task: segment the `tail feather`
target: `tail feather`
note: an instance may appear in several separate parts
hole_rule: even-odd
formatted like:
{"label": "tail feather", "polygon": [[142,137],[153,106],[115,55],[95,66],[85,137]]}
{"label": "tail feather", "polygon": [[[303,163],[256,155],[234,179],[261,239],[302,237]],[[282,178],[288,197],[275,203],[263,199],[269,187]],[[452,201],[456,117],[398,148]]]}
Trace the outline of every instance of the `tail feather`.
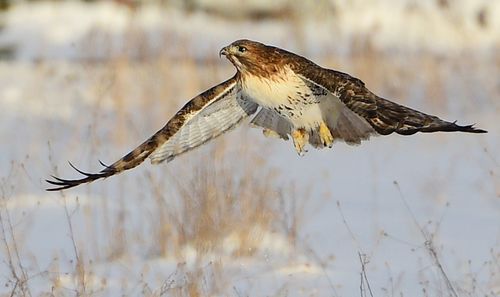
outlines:
{"label": "tail feather", "polygon": [[345,107],[339,113],[338,119],[335,119],[332,117],[327,118],[327,124],[331,132],[333,137],[337,140],[341,139],[345,142],[350,145],[357,145],[361,144],[361,141],[369,139],[372,135],[376,134],[374,129],[368,124],[366,120],[349,109],[350,108]]}

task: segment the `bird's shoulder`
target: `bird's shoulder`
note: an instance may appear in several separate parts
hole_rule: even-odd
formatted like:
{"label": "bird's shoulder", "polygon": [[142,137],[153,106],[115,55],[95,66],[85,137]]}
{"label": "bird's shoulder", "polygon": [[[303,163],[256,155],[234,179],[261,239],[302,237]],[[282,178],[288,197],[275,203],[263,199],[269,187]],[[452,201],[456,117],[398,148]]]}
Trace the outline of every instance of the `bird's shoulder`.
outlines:
{"label": "bird's shoulder", "polygon": [[359,87],[365,87],[365,83],[361,80],[344,72],[323,67],[308,59],[303,56],[278,48],[274,49],[279,52],[285,65],[286,65],[296,74],[323,86],[329,89],[334,89],[340,85],[349,85]]}

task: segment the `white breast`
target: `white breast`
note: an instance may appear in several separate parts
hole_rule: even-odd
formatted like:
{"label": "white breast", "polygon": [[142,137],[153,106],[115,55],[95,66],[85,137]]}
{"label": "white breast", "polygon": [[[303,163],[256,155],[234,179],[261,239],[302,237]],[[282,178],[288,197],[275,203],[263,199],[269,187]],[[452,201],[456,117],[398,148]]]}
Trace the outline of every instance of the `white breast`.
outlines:
{"label": "white breast", "polygon": [[314,95],[312,90],[308,86],[305,81],[295,74],[292,70],[285,68],[284,72],[270,78],[266,78],[250,75],[246,75],[242,80],[243,91],[250,99],[264,108],[274,111],[290,122],[294,129],[303,128],[312,130],[318,127],[321,121],[328,121],[335,123],[343,104],[329,92],[321,95]]}
{"label": "white breast", "polygon": [[271,108],[271,109],[280,105],[288,103],[288,96],[295,96],[298,89],[308,90],[306,84],[290,70],[286,71],[269,78],[264,78],[259,76],[249,75],[245,75],[242,82],[243,84],[243,91],[253,100],[261,106]]}

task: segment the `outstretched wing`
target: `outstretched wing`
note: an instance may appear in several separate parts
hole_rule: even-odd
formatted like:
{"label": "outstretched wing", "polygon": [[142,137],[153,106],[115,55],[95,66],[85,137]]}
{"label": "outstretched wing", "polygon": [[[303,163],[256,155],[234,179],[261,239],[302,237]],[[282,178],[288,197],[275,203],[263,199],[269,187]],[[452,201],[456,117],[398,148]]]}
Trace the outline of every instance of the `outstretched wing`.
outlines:
{"label": "outstretched wing", "polygon": [[204,92],[191,100],[174,115],[163,128],[135,149],[113,164],[108,166],[101,163],[105,168],[97,173],[86,173],[76,168],[70,163],[73,168],[85,177],[78,179],[64,179],[52,176],[54,180],[46,180],[51,184],[57,186],[46,190],[51,191],[63,190],[70,188],[114,175],[135,167],[142,163],[147,157],[151,157],[151,162],[155,164],[160,163],[165,160],[169,161],[181,154],[197,147],[229,130],[237,124],[244,118],[256,111],[258,105],[245,100],[241,94],[239,85],[236,76]]}
{"label": "outstretched wing", "polygon": [[478,129],[470,125],[461,126],[453,122],[445,121],[439,118],[395,103],[377,96],[368,90],[362,81],[347,74],[332,70],[322,68],[310,62],[308,63],[299,63],[294,66],[294,71],[303,79],[307,82],[314,84],[330,92],[342,102],[348,108],[359,116],[359,120],[364,120],[371,125],[378,134],[387,135],[394,132],[403,135],[409,135],[419,132],[436,132],[440,131],[447,132],[459,131],[473,133],[486,133],[485,130]]}

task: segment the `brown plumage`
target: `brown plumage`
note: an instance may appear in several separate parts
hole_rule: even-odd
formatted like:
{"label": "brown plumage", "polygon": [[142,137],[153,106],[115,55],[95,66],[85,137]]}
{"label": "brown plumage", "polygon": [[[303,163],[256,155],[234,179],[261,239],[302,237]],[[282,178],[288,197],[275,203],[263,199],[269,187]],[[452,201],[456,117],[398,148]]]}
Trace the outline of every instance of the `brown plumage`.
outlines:
{"label": "brown plumage", "polygon": [[445,121],[439,118],[398,104],[382,98],[374,94],[366,88],[362,81],[347,74],[332,70],[322,68],[312,63],[305,67],[303,63],[296,63],[293,64],[297,73],[334,93],[347,107],[358,115],[362,117],[381,135],[387,135],[395,132],[402,135],[410,135],[420,132],[453,132],[486,133],[485,130],[475,128],[471,125],[460,126],[453,122]]}
{"label": "brown plumage", "polygon": [[[234,77],[202,93],[194,98],[185,105],[170,119],[166,125],[147,140],[139,146],[114,163],[108,166],[100,162],[105,168],[98,173],[87,173],[78,169],[70,163],[70,166],[86,177],[79,179],[63,179],[52,175],[53,180],[46,180],[48,183],[57,186],[46,190],[51,191],[63,190],[74,187],[84,183],[87,183],[121,173],[126,170],[131,169],[139,165],[154,152],[181,130],[182,127],[193,117],[209,105],[217,102],[213,101],[221,100],[233,90],[236,83],[236,78]],[[179,155],[196,147],[212,138],[210,137],[193,147],[187,146],[182,146],[177,149],[174,155],[170,155],[164,156],[165,159],[170,160]],[[250,104],[244,111],[250,114],[256,111],[256,105]],[[221,129],[220,134],[227,130]],[[164,159],[155,162],[159,163]]]}
{"label": "brown plumage", "polygon": [[125,156],[109,166],[102,164],[105,168],[98,173],[86,173],[76,168],[70,163],[75,170],[84,175],[82,179],[64,179],[53,176],[54,180],[46,180],[55,187],[47,190],[53,191],[66,189],[114,175],[137,166],[149,157],[154,164],[172,160],[177,156],[199,146],[233,128],[245,118],[259,111],[250,124],[263,128],[265,136],[274,136],[286,140],[292,137],[296,151],[302,155],[305,151],[305,145],[309,143],[316,148],[331,147],[335,140],[341,140],[352,145],[358,144],[373,135],[387,135],[393,133],[409,135],[419,132],[454,132],[487,133],[470,125],[461,126],[398,104],[379,97],[368,90],[362,81],[345,73],[323,68],[303,57],[279,48],[248,40],[239,40],[222,49],[219,54],[226,56],[237,69],[234,77],[202,93],[191,100],[172,117],[165,126],[142,144]]}

